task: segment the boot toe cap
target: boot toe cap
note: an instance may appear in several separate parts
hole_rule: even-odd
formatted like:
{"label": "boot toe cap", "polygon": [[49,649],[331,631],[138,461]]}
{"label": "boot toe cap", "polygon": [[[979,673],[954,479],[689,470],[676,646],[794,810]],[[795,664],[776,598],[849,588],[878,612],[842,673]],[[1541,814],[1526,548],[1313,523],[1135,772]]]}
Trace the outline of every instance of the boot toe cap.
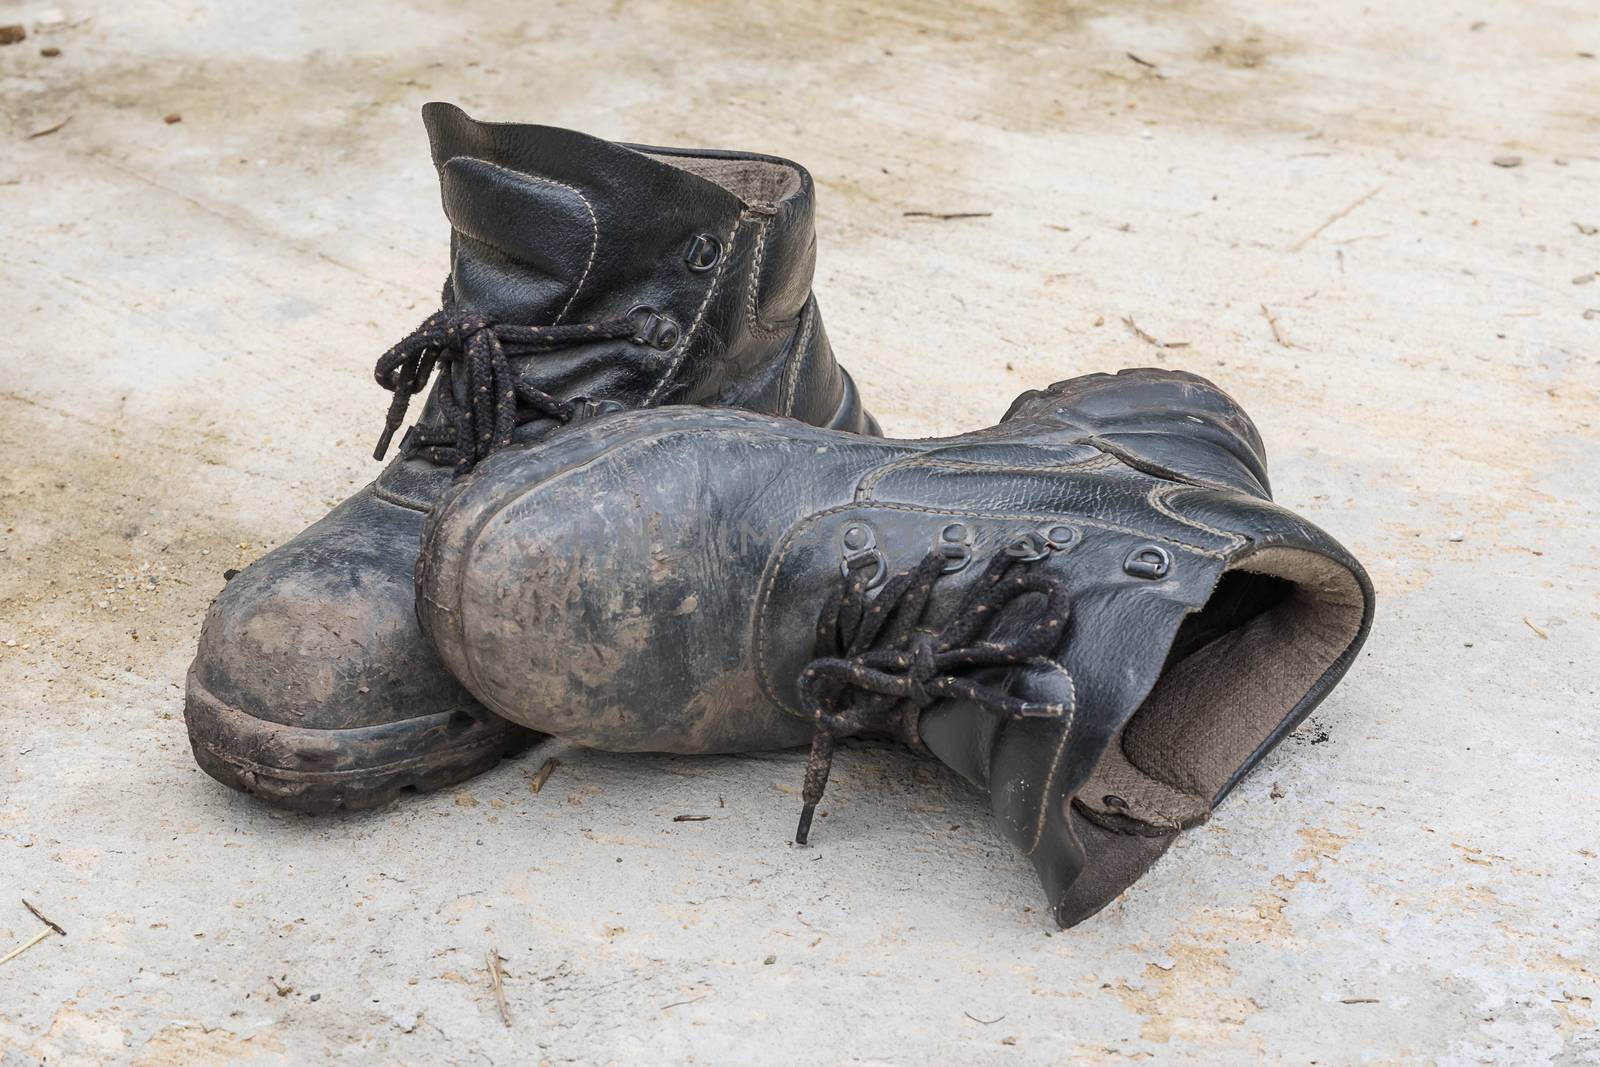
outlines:
{"label": "boot toe cap", "polygon": [[755,679],[749,637],[751,605],[768,552],[785,528],[782,515],[752,515],[750,481],[780,474],[782,465],[760,455],[754,436],[720,433],[723,421],[707,412],[679,418],[668,408],[654,418],[617,422],[604,449],[575,451],[566,465],[558,451],[538,448],[493,457],[483,472],[441,506],[430,523],[418,569],[419,612],[445,663],[491,709],[529,727],[609,750],[712,752],[794,743],[803,734],[784,713],[767,708]]}
{"label": "boot toe cap", "polygon": [[[367,727],[471,702],[439,666],[415,622],[411,570],[423,516],[373,500],[365,492],[305,532],[243,569],[223,589],[207,612],[191,677],[215,701],[269,722],[297,728],[334,730]],[[376,506],[402,515],[370,514]]]}

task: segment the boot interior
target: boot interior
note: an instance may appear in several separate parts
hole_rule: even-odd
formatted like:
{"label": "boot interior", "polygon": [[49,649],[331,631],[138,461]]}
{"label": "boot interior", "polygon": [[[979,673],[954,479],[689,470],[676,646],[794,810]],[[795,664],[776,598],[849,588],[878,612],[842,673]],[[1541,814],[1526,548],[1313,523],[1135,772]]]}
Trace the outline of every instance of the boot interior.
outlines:
{"label": "boot interior", "polygon": [[704,157],[644,152],[650,158],[696,175],[720,185],[748,204],[762,205],[779,203],[798,192],[801,186],[800,173],[793,167],[767,160],[743,158]]}
{"label": "boot interior", "polygon": [[1080,806],[1105,826],[1137,833],[1169,833],[1205,820],[1217,795],[1360,635],[1366,600],[1354,573],[1325,557],[1302,549],[1271,548],[1237,562],[1224,573],[1208,603],[1181,625],[1156,685],[1107,750],[1077,799]]}

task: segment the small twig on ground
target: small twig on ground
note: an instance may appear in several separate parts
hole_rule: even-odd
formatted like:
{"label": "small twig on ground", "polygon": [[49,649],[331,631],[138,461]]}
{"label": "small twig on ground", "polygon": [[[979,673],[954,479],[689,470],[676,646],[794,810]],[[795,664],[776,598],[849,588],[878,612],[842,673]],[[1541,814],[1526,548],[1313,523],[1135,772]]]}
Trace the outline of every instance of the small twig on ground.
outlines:
{"label": "small twig on ground", "polygon": [[1332,225],[1347,216],[1379,193],[1384,187],[1381,183],[1344,208],[1332,214],[1310,233],[1293,244],[1288,250],[1292,252],[1298,252]]}
{"label": "small twig on ground", "polygon": [[496,947],[492,949],[488,956],[488,964],[492,988],[501,1017],[506,1027],[510,1028],[512,1024],[508,1005],[503,986],[503,976],[501,968],[501,958]]}
{"label": "small twig on ground", "polygon": [[542,766],[535,772],[530,781],[530,791],[534,794],[538,794],[559,764],[557,760],[553,757],[546,760]]}
{"label": "small twig on ground", "polygon": [[1332,242],[1334,245],[1339,246],[1347,245],[1364,241],[1384,239],[1391,235],[1387,232],[1372,234],[1362,234],[1346,238]]}
{"label": "small twig on ground", "polygon": [[40,138],[56,133],[66,126],[72,120],[70,115],[53,124],[42,128],[29,133],[25,139],[29,140]]}
{"label": "small twig on ground", "polygon": [[0,958],[0,965],[3,965],[53,934],[66,937],[66,931],[59,925],[41,913],[37,908],[23,897],[22,902],[29,912],[46,925],[31,938]]}
{"label": "small twig on ground", "polygon": [[1124,53],[1127,58],[1139,65],[1152,70],[1159,70],[1159,66],[1129,51]]}
{"label": "small twig on ground", "polygon": [[661,1007],[659,1010],[663,1012],[679,1006],[683,1006],[689,1004],[705,999],[709,994],[702,994],[702,995],[685,1000],[671,1003]]}
{"label": "small twig on ground", "polygon": [[963,1010],[963,1014],[969,1019],[982,1025],[992,1025],[1005,1019],[1007,1015],[1003,1014],[993,1019],[981,1019]]}
{"label": "small twig on ground", "polygon": [[27,910],[43,923],[56,933],[63,937],[67,936],[66,932],[61,926],[50,919],[43,914],[30,902],[21,897],[21,901]]}
{"label": "small twig on ground", "polygon": [[1124,316],[1122,320],[1138,338],[1155,347],[1163,349],[1173,349],[1187,347],[1191,344],[1187,341],[1167,342],[1159,339],[1141,328],[1131,316]]}
{"label": "small twig on ground", "polygon": [[1528,617],[1524,615],[1523,621],[1539,638],[1548,640],[1548,633],[1536,624]]}
{"label": "small twig on ground", "polygon": [[1375,1004],[1381,1002],[1376,998],[1343,998],[1340,1003],[1348,1005],[1353,1004]]}
{"label": "small twig on ground", "polygon": [[672,821],[676,823],[708,821],[711,817],[707,815],[681,814],[673,817]]}
{"label": "small twig on ground", "polygon": [[925,218],[942,221],[992,217],[993,212],[955,212],[945,213],[925,211],[905,211],[902,216],[909,218]]}
{"label": "small twig on ground", "polygon": [[1281,330],[1278,319],[1268,308],[1265,304],[1261,304],[1260,308],[1270,327],[1274,339],[1281,347],[1292,348],[1297,347],[1287,340]]}

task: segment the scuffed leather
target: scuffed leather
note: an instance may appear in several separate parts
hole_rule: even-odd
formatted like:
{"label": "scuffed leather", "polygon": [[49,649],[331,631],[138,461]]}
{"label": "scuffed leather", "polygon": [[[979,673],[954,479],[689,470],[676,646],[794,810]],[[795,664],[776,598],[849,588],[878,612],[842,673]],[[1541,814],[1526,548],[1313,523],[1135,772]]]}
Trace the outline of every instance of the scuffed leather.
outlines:
{"label": "scuffed leather", "polygon": [[[1049,660],[1010,672],[1013,693],[1070,709],[1064,717],[1002,721],[959,700],[934,703],[919,718],[920,743],[989,794],[997,825],[1035,865],[1057,918],[1072,922],[1100,908],[1161,853],[1170,830],[1088,831],[1073,802],[1107,747],[1152,690],[1184,619],[1207,603],[1226,567],[1272,545],[1289,545],[1333,559],[1357,576],[1370,610],[1371,588],[1356,562],[1327,535],[1267,499],[1265,466],[1255,428],[1227,394],[1188,374],[1145,370],[1075,380],[1023,396],[994,429],[924,441],[865,440],[753,414],[673,408],[611,416],[541,445],[504,451],[452,488],[429,520],[418,565],[419,615],[447,667],[478,697],[506,718],[598,748],[699,753],[790,746],[810,736],[795,680],[814,653],[818,613],[840,593],[845,529],[866,525],[889,574],[922,561],[953,522],[963,524],[974,562],[938,582],[925,618],[941,621],[991,556],[1028,529],[1063,536],[1067,545],[1038,564],[1071,589],[1072,609],[1063,643]],[[1343,672],[1365,632],[1292,712],[1263,752],[1312,707]],[[1128,572],[1126,560],[1151,545],[1169,553],[1171,571],[1155,580]]]}
{"label": "scuffed leather", "polygon": [[[794,172],[787,198],[778,204],[747,203],[716,183],[627,146],[552,127],[478,122],[450,104],[429,104],[423,112],[450,226],[452,295],[502,321],[537,325],[602,320],[645,303],[675,318],[683,332],[669,352],[624,341],[594,343],[513,360],[525,379],[556,396],[614,400],[630,408],[672,401],[749,404],[861,433],[876,431],[846,374],[834,363],[810,289],[814,257],[812,186],[802,167],[773,157],[682,149],[648,150],[665,158],[762,161]],[[444,671],[416,623],[413,575],[424,513],[451,483],[450,468],[400,455],[369,485],[316,524],[243,570],[220,593],[202,628],[192,679],[207,695],[191,694],[191,717],[223,704],[264,722],[332,731],[435,718],[442,712],[489,715]],[[718,236],[726,251],[714,270],[690,271],[684,255],[701,232]],[[535,440],[560,428],[548,419],[519,426],[516,440]],[[365,394],[374,437],[381,424],[381,393]],[[431,394],[420,419],[432,419],[438,402]]]}
{"label": "scuffed leather", "polygon": [[1265,450],[1256,427],[1236,401],[1208,380],[1187,372],[1171,371],[1161,380],[1141,379],[1121,374],[1092,374],[1072,381],[1069,388],[1050,396],[1037,392],[1024,393],[1012,407],[1030,406],[1096,436],[1097,445],[1138,468],[1161,477],[1237,490],[1270,499]]}
{"label": "scuffed leather", "polygon": [[443,669],[416,627],[410,563],[419,547],[424,515],[361,492],[227,583],[208,610],[194,667],[196,680],[217,700],[286,726],[334,730],[385,724],[427,712],[458,709],[483,714],[474,701]]}

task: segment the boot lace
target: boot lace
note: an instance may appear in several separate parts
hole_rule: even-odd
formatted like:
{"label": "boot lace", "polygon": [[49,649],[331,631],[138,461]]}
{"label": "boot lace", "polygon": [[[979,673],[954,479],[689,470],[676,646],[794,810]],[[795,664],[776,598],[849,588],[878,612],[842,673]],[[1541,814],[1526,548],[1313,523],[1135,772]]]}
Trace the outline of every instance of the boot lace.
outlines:
{"label": "boot lace", "polygon": [[[964,699],[1003,719],[1064,716],[1064,706],[1023,700],[994,685],[981,684],[965,673],[988,668],[1019,666],[1052,652],[1059,646],[1069,612],[1065,584],[1007,553],[996,555],[937,633],[917,628],[948,559],[937,550],[916,566],[889,579],[874,599],[867,596],[876,563],[868,559],[853,560],[840,598],[822,610],[818,624],[817,656],[802,672],[797,688],[816,726],[804,777],[803,808],[795,836],[796,843],[804,845],[828,779],[838,740],[870,731],[889,732],[916,747],[916,722],[921,710],[938,699]],[[1016,599],[1035,593],[1044,594],[1037,614],[1000,641],[981,639],[997,617]]]}
{"label": "boot lace", "polygon": [[[627,317],[592,323],[534,326],[497,322],[474,305],[453,300],[447,280],[441,309],[378,358],[374,372],[377,383],[394,394],[373,459],[382,460],[413,396],[425,388],[435,368],[442,366],[446,380],[438,395],[440,425],[414,427],[403,446],[410,453],[440,464],[453,464],[458,475],[495,450],[509,444],[516,426],[542,416],[569,422],[580,409],[576,402],[555,397],[525,380],[510,364],[511,358],[597,340],[633,337],[637,326]],[[459,375],[464,401],[458,401],[456,386]]]}

